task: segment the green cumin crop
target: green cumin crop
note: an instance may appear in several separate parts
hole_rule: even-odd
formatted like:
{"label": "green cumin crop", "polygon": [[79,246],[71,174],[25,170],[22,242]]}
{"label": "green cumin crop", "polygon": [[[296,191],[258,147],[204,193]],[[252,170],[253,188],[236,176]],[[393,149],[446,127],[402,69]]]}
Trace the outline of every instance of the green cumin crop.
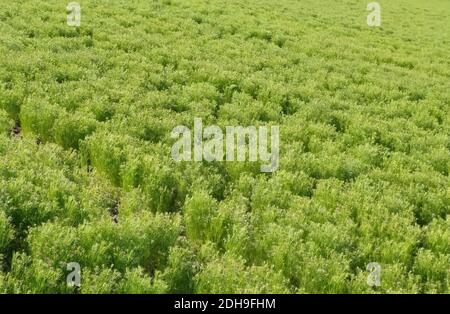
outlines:
{"label": "green cumin crop", "polygon": [[[67,25],[67,3],[60,1],[0,0],[0,293],[450,293],[450,18],[450,2],[442,0],[381,0],[381,26],[367,26],[367,1],[298,0],[152,0],[80,0],[80,25]],[[279,168],[274,173],[260,173],[260,161],[176,161],[171,158],[171,131],[179,124],[191,128],[196,118],[225,130],[225,126],[280,126]],[[66,284],[69,263],[78,263],[81,268],[81,286]],[[372,264],[380,265],[381,281],[371,284]]]}

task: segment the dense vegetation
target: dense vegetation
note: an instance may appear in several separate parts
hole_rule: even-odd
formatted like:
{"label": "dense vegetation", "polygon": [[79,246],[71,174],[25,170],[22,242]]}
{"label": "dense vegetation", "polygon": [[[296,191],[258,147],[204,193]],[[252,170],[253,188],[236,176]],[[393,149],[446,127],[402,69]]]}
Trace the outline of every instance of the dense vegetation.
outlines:
{"label": "dense vegetation", "polygon": [[[80,1],[82,12],[81,28],[67,26],[65,1],[0,0],[0,293],[244,293],[450,293],[450,2],[445,0],[402,0],[382,1],[382,28],[367,27],[367,1],[297,0],[152,0],[98,0]],[[170,157],[171,129],[180,124],[192,126],[194,117],[203,118],[204,124],[229,125],[281,125],[280,168],[274,174],[261,174],[257,162],[174,162]],[[77,262],[83,267],[81,288],[66,286],[66,263]],[[377,261],[383,269],[381,287],[368,286],[366,264]]]}

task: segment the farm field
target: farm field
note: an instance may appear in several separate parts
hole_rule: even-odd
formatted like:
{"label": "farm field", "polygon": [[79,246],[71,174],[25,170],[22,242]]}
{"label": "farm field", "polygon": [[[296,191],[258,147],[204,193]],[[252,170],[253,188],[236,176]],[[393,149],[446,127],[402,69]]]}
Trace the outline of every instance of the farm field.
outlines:
{"label": "farm field", "polygon": [[[425,293],[450,293],[450,0],[380,0],[381,27],[367,25],[367,1],[357,0],[88,0],[78,1],[82,10],[80,27],[67,25],[67,1],[0,0],[0,293]],[[182,125],[194,130],[194,119],[201,119],[204,126],[279,126],[279,164],[275,172],[261,172],[262,161],[175,161],[171,154],[174,127]],[[73,262],[81,267],[81,285],[67,285]],[[376,265],[377,284],[373,284],[374,269],[367,265]]]}

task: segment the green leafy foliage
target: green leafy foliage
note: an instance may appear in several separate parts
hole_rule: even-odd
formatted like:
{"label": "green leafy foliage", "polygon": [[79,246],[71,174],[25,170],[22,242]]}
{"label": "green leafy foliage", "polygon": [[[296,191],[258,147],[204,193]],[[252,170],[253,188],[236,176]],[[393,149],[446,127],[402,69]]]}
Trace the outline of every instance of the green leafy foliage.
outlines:
{"label": "green leafy foliage", "polygon": [[[68,27],[61,1],[0,1],[0,231],[0,293],[450,293],[450,142],[449,39],[445,30],[449,29],[449,1],[401,0],[382,2],[382,27],[368,28],[366,4],[358,0],[341,1],[251,0],[208,1],[204,0],[136,1],[102,0],[82,2],[81,27]],[[194,118],[201,118],[205,126],[280,126],[280,165],[275,173],[260,173],[261,162],[176,162],[171,158],[172,128],[181,125],[193,128]],[[81,287],[67,286],[67,264],[73,262],[81,264]],[[381,266],[381,287],[369,286],[367,264],[374,262]]]}
{"label": "green leafy foliage", "polygon": [[5,110],[0,110],[0,134],[8,134],[13,126],[13,122],[9,117]]}
{"label": "green leafy foliage", "polygon": [[280,274],[266,266],[256,266],[246,267],[242,258],[226,255],[221,258],[209,262],[200,273],[196,276],[197,288],[197,293],[211,293],[215,294],[220,293],[285,293],[289,292],[285,280]]}

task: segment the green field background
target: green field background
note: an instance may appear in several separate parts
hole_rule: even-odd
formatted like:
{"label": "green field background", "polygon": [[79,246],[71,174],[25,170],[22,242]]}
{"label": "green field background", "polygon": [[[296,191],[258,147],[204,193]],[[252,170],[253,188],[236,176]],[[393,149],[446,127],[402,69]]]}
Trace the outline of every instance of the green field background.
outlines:
{"label": "green field background", "polygon": [[[367,0],[292,0],[148,0],[81,0],[81,27],[67,26],[67,1],[0,1],[0,293],[450,293],[450,0],[381,0],[381,27],[367,26]],[[260,162],[174,162],[171,157],[171,131],[177,124],[192,127],[194,118],[202,118],[204,125],[281,126],[280,167],[274,174],[260,173]],[[68,262],[81,265],[81,287],[69,287],[66,282]],[[371,261],[381,265],[381,286],[373,287],[367,283]]]}

